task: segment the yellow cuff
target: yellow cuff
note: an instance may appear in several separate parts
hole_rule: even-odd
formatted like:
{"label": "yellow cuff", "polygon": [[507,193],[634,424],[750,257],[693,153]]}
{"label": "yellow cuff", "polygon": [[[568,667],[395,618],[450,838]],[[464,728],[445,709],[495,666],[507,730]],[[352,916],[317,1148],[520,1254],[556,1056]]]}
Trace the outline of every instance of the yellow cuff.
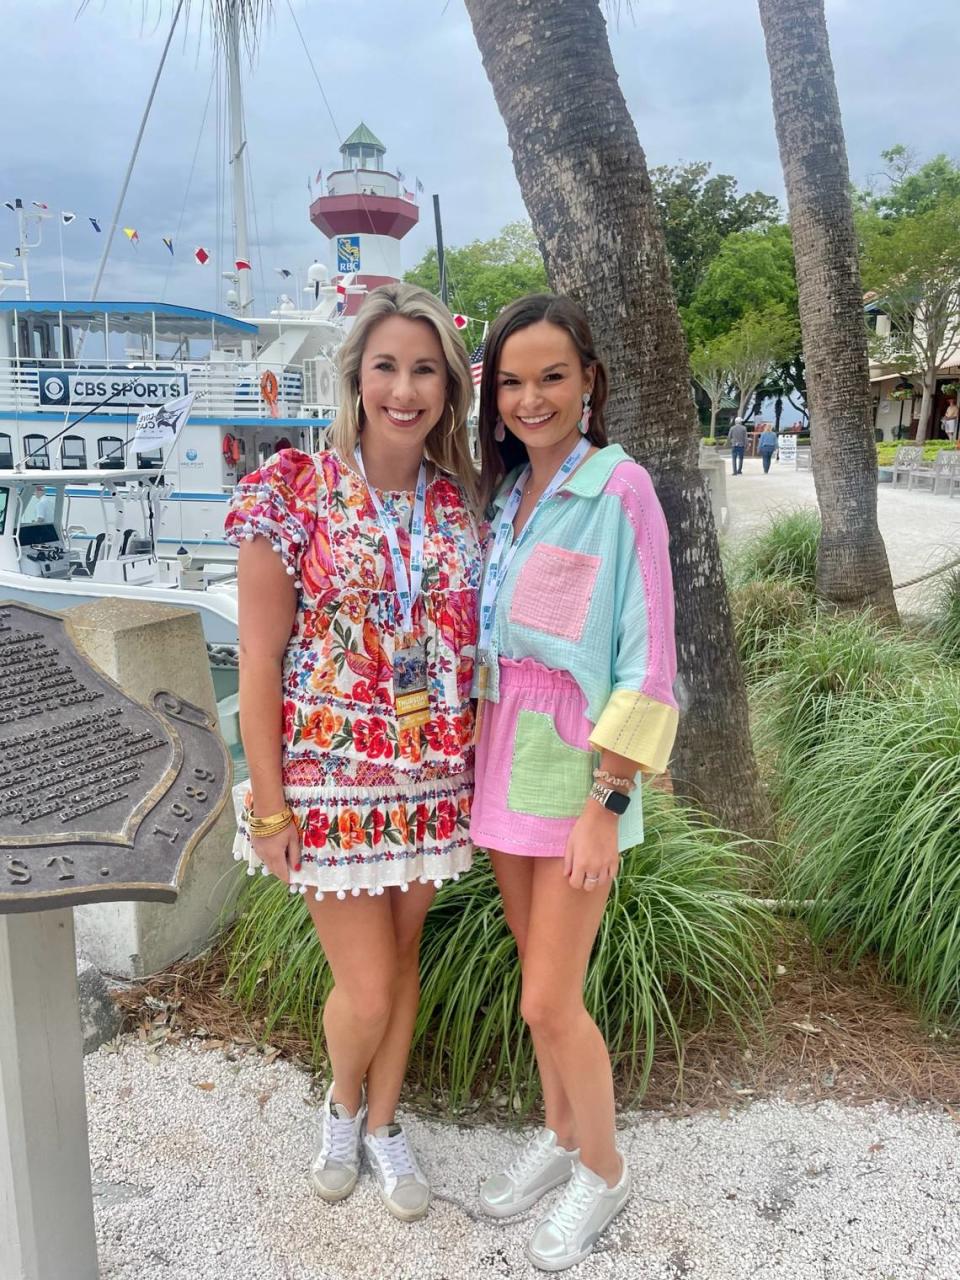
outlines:
{"label": "yellow cuff", "polygon": [[612,693],[590,736],[590,745],[597,750],[608,750],[635,762],[650,772],[661,773],[666,770],[676,734],[678,723],[678,709],[632,690],[620,689]]}

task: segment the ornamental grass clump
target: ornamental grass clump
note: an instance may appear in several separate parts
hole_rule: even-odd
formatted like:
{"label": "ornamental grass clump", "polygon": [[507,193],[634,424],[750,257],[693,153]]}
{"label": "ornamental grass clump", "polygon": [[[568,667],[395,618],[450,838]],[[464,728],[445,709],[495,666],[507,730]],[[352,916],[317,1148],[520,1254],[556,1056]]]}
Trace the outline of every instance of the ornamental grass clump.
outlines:
{"label": "ornamental grass clump", "polygon": [[876,952],[890,978],[909,989],[923,1014],[936,1023],[960,1027],[960,672],[941,669],[890,691],[881,699],[850,699],[837,710],[832,729],[793,788],[786,811],[793,854],[785,891],[793,900],[813,900],[808,921],[815,941],[838,940],[851,966],[868,951]]}
{"label": "ornamental grass clump", "polygon": [[[746,842],[703,825],[668,795],[645,788],[645,844],[624,855],[586,977],[586,1000],[610,1047],[619,1084],[627,1096],[636,1098],[646,1086],[656,1045],[666,1039],[682,1059],[683,1034],[718,1017],[728,1018],[734,1033],[759,1020],[765,998],[769,915],[747,897],[744,882],[753,867]],[[517,1113],[528,1111],[537,1100],[537,1082],[530,1042],[519,1014],[520,974],[515,945],[504,921],[499,895],[486,857],[479,855],[473,871],[442,888],[426,920],[421,950],[423,989],[411,1060],[410,1085],[456,1112],[484,1098],[508,1097]],[[296,1026],[311,1043],[313,1065],[320,1070],[324,1062],[320,1009],[332,983],[307,913],[273,878],[252,884],[228,944],[231,994],[266,1018],[265,1036],[279,1023]]]}
{"label": "ornamental grass clump", "polygon": [[933,616],[930,623],[930,631],[943,659],[952,664],[960,664],[960,569],[955,569],[944,578],[937,596]]}
{"label": "ornamental grass clump", "polygon": [[835,733],[838,714],[850,702],[880,702],[910,683],[915,675],[939,669],[936,650],[928,643],[884,626],[868,614],[836,616],[820,613],[807,625],[786,632],[763,654],[766,673],[755,683],[752,699],[754,738],[759,756],[776,763],[772,786],[779,799],[786,801],[795,783],[819,753],[824,742]]}
{"label": "ornamental grass clump", "polygon": [[767,526],[738,545],[733,554],[732,577],[734,585],[774,580],[788,582],[802,588],[812,596],[815,590],[817,557],[821,528],[819,513],[815,508],[800,507],[777,512]]}
{"label": "ornamental grass clump", "polygon": [[813,618],[815,607],[808,591],[802,582],[785,579],[750,581],[732,589],[729,596],[738,650],[748,680],[756,680],[770,671],[770,656],[785,633],[795,629]]}

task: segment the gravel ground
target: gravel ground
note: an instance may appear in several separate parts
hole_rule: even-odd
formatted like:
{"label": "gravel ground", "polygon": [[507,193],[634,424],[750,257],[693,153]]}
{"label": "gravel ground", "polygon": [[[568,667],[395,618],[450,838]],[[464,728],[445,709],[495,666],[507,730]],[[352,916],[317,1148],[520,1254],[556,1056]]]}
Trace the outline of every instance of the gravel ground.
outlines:
{"label": "gravel ground", "polygon": [[[328,1207],[311,1193],[305,1177],[319,1120],[310,1077],[291,1064],[249,1054],[233,1062],[190,1041],[156,1051],[127,1036],[116,1053],[104,1048],[86,1059],[91,1151],[102,1280],[473,1280],[537,1276],[522,1254],[537,1211],[508,1225],[488,1221],[475,1210],[476,1191],[485,1173],[508,1159],[520,1136],[490,1128],[468,1129],[407,1116],[406,1123],[434,1186],[435,1200],[426,1220],[409,1226],[394,1221],[382,1207],[367,1173],[350,1200]],[[625,1116],[621,1144],[633,1172],[634,1197],[591,1258],[572,1274],[581,1280],[612,1276],[640,1280],[909,1280],[957,1280],[960,1270],[960,1132],[954,1116],[930,1109],[851,1108],[831,1103],[802,1107],[774,1100],[752,1104],[739,1111],[677,1119],[655,1113]]]}

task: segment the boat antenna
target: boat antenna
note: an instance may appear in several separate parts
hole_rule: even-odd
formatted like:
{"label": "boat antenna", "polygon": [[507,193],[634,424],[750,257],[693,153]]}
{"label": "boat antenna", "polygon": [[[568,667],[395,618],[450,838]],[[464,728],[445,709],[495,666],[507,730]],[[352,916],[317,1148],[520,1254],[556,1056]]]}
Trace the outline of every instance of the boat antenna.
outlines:
{"label": "boat antenna", "polygon": [[96,300],[115,232],[120,220],[123,205],[149,115],[177,23],[184,5],[184,0],[178,0],[176,9],[151,88],[124,178],[90,296],[91,302]]}

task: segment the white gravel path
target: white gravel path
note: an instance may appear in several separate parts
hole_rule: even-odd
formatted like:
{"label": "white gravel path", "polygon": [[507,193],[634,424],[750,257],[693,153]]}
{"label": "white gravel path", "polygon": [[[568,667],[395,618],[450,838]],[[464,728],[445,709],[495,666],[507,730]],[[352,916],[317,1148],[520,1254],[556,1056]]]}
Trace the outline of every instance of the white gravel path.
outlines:
{"label": "white gravel path", "polygon": [[[434,1186],[435,1200],[426,1220],[407,1226],[388,1217],[366,1172],[350,1200],[328,1207],[311,1194],[305,1177],[318,1119],[310,1077],[292,1065],[249,1054],[234,1062],[191,1041],[153,1051],[128,1036],[117,1053],[102,1049],[85,1061],[102,1280],[493,1280],[537,1276],[522,1254],[537,1211],[511,1224],[492,1223],[476,1212],[475,1195],[484,1174],[504,1162],[520,1137],[490,1128],[468,1129],[407,1116],[406,1122]],[[634,1280],[914,1280],[956,1280],[960,1274],[960,1126],[951,1115],[930,1109],[851,1108],[830,1103],[806,1107],[770,1100],[739,1111],[679,1119],[657,1114],[626,1116],[621,1143],[634,1175],[634,1197],[591,1259],[570,1274],[580,1280],[617,1276]]]}

